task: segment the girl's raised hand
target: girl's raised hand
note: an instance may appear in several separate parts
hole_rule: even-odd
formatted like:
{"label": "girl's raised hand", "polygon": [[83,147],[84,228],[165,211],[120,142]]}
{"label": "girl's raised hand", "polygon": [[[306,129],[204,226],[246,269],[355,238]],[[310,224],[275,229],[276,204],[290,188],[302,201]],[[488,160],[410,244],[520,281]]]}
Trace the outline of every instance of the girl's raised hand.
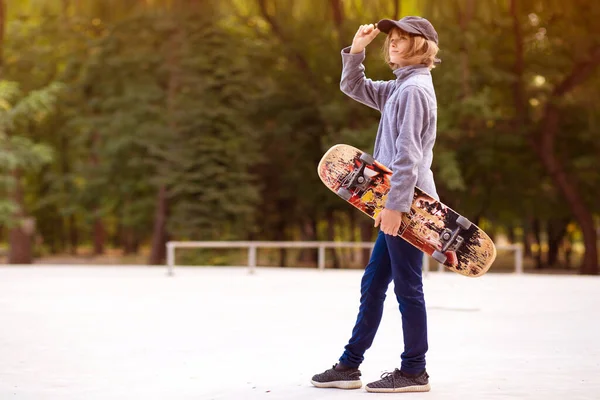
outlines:
{"label": "girl's raised hand", "polygon": [[355,35],[353,41],[350,53],[355,54],[362,52],[373,40],[380,32],[380,30],[376,28],[376,26],[372,24],[366,25],[361,25]]}

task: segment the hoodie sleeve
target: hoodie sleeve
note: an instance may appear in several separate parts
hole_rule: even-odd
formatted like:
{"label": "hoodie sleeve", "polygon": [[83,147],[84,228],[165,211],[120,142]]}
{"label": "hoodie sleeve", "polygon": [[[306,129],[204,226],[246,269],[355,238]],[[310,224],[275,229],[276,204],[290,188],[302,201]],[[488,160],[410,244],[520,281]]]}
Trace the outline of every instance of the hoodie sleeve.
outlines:
{"label": "hoodie sleeve", "polygon": [[414,190],[418,177],[418,166],[423,157],[422,140],[422,135],[428,124],[428,114],[427,99],[425,93],[416,86],[407,86],[400,94],[398,122],[398,135],[395,145],[395,157],[391,167],[393,173],[391,179],[391,187],[386,204],[386,208],[402,212],[409,212],[414,194]]}
{"label": "hoodie sleeve", "polygon": [[363,62],[365,58],[365,51],[357,54],[350,54],[350,47],[347,47],[342,50],[342,61],[343,67],[340,85],[341,91],[353,99],[377,110],[381,111],[393,87],[395,81],[373,81],[365,76]]}

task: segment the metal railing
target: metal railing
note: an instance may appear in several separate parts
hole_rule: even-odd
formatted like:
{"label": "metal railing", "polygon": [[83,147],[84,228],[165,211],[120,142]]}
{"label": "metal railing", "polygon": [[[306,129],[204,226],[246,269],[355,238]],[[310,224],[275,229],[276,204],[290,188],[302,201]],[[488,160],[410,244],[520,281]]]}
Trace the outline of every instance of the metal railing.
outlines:
{"label": "metal railing", "polygon": [[[305,242],[287,242],[265,241],[171,241],[167,243],[167,272],[169,276],[174,276],[175,260],[175,248],[208,248],[212,249],[223,248],[248,248],[248,261],[247,266],[250,273],[254,273],[257,266],[257,248],[270,248],[280,249],[284,248],[307,249],[318,249],[318,269],[324,270],[326,265],[326,249],[333,248],[373,249],[374,242],[323,242],[319,241]],[[514,251],[515,273],[519,274],[523,273],[523,255],[521,246],[517,245],[503,245],[501,246],[496,246],[497,250],[509,250]],[[423,270],[426,275],[430,269],[429,261],[430,257],[424,254]],[[438,264],[438,271],[442,272],[445,268],[442,264]]]}

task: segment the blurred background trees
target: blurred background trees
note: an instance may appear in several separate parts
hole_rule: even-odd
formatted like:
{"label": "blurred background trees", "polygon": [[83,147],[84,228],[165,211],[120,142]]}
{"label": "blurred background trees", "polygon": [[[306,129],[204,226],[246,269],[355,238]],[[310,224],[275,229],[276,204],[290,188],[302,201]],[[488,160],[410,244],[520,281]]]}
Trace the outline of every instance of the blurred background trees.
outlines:
{"label": "blurred background trees", "polygon": [[[0,1],[0,186],[4,195],[0,203],[0,224],[10,263],[28,263],[37,255],[83,252],[102,255],[109,247],[125,254],[143,254],[149,263],[162,263],[166,240],[373,240],[372,222],[326,191],[314,170],[323,152],[334,143],[348,143],[372,152],[379,114],[347,98],[339,91],[341,49],[350,44],[358,25],[410,14],[429,18],[439,32],[442,63],[432,72],[437,91],[439,119],[434,167],[440,198],[499,239],[522,243],[537,268],[568,265],[588,274],[598,274],[597,230],[600,209],[599,122],[600,4],[589,0],[492,0],[488,1],[344,0],[103,0],[75,1],[23,0],[19,2]],[[366,72],[373,80],[394,78],[381,57],[382,35],[367,49]],[[298,256],[307,263],[315,256],[308,251]],[[336,253],[335,266],[347,265]],[[278,263],[285,264],[288,257],[281,251]]]}

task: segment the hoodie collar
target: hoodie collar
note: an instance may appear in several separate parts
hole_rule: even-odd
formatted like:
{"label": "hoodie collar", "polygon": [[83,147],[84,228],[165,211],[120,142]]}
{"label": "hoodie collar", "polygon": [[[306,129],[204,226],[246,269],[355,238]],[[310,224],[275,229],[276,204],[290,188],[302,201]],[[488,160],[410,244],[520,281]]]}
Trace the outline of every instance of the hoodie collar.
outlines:
{"label": "hoodie collar", "polygon": [[430,72],[427,66],[422,64],[417,64],[401,67],[393,71],[399,81],[403,81],[409,77],[415,75],[429,75]]}

